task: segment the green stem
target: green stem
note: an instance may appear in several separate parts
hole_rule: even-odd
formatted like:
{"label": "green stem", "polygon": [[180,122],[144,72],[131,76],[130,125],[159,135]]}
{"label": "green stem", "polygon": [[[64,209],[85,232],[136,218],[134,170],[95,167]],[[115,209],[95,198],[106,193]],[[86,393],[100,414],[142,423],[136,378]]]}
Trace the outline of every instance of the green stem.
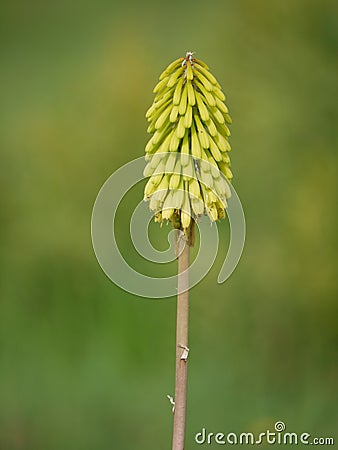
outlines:
{"label": "green stem", "polygon": [[173,435],[172,450],[183,450],[185,437],[186,411],[187,385],[187,368],[188,362],[187,358],[182,358],[184,351],[187,357],[188,339],[188,324],[189,302],[189,276],[190,246],[191,242],[188,242],[184,236],[180,235],[177,229],[176,242],[178,265],[178,284],[177,307],[176,340],[176,366],[175,389],[175,399],[174,420]]}

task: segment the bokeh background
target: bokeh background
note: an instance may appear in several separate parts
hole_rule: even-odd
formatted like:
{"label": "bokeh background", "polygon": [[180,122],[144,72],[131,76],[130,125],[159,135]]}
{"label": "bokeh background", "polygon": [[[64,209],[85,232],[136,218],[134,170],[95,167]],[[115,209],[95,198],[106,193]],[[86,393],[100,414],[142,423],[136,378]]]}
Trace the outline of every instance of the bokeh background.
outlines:
{"label": "bokeh background", "polygon": [[[226,92],[233,121],[231,142],[234,184],[246,211],[247,239],[243,258],[231,278],[221,286],[215,281],[225,254],[229,230],[225,222],[220,225],[223,242],[216,263],[207,277],[191,291],[189,390],[186,449],[199,448],[193,436],[204,427],[209,431],[271,431],[276,420],[284,420],[288,431],[307,432],[314,436],[334,436],[337,423],[337,339],[335,199],[337,151],[337,7],[333,1],[287,0],[282,2],[263,0],[140,2],[40,1],[26,2],[14,0],[1,5],[0,138],[1,143],[0,364],[0,450],[133,450],[170,449],[172,417],[167,395],[174,391],[175,299],[143,300],[120,290],[102,273],[92,250],[90,234],[91,209],[99,189],[108,176],[124,163],[142,155],[147,138],[144,113],[153,100],[152,89],[165,65],[191,49],[208,64]],[[128,238],[128,204],[120,212],[117,226],[122,251],[133,262],[133,251]],[[152,238],[164,245],[168,229],[152,226]],[[143,183],[132,191],[133,202],[141,200]],[[152,266],[151,275],[163,274],[163,268]]]}

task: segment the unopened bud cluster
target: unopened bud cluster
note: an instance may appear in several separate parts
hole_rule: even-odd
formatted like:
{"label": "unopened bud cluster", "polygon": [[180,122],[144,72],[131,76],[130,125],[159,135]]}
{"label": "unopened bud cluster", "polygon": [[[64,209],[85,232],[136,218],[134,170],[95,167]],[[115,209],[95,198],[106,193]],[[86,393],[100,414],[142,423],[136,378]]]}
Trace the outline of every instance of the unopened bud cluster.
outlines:
{"label": "unopened bud cluster", "polygon": [[169,65],[161,75],[158,83],[154,89],[155,97],[154,102],[146,114],[149,124],[148,131],[152,136],[145,148],[147,164],[143,176],[150,177],[146,185],[144,195],[149,202],[149,208],[155,212],[155,221],[171,220],[175,228],[187,230],[191,223],[192,219],[197,220],[200,215],[207,214],[212,222],[225,217],[226,199],[230,197],[230,189],[228,183],[232,178],[228,153],[231,149],[228,139],[230,132],[227,124],[231,124],[231,119],[228,113],[228,109],[224,103],[225,97],[218,82],[205,63],[193,57],[192,53],[188,52],[185,58],[180,58]]}

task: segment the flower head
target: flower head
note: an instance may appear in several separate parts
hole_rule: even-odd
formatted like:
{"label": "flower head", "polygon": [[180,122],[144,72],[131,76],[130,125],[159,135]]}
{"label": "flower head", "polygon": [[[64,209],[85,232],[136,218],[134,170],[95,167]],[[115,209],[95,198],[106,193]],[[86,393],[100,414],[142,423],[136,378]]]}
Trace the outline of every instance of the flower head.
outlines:
{"label": "flower head", "polygon": [[231,148],[228,140],[230,133],[228,125],[232,123],[221,87],[205,63],[193,57],[193,52],[187,52],[186,57],[177,59],[168,66],[160,76],[158,84],[154,88],[155,99],[146,114],[149,124],[147,131],[153,135],[146,145],[146,166],[143,174],[149,178],[144,191],[145,200],[149,200],[149,208],[155,211],[155,220],[159,222],[170,220],[174,227],[187,231],[193,220],[197,220],[202,214],[207,214],[212,222],[225,217],[226,199],[230,197],[230,189],[228,183],[232,178],[228,153]]}

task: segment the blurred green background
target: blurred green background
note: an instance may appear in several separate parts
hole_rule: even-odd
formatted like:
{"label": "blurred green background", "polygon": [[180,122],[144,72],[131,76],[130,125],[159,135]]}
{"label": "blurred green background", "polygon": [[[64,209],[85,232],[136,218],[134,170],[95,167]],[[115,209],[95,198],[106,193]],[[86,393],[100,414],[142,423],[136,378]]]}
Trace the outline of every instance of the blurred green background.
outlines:
{"label": "blurred green background", "polygon": [[[101,271],[91,247],[90,218],[95,197],[106,178],[121,165],[142,155],[147,138],[145,112],[153,100],[152,89],[165,65],[191,49],[208,64],[225,90],[232,118],[232,163],[235,186],[246,212],[247,238],[244,254],[235,272],[223,286],[215,282],[226,250],[228,227],[222,222],[224,244],[210,274],[191,292],[189,389],[186,449],[199,448],[193,436],[204,427],[209,431],[271,431],[276,420],[284,420],[288,431],[307,432],[314,436],[333,436],[337,422],[337,316],[335,266],[335,208],[337,133],[337,7],[333,1],[289,0],[283,2],[260,0],[141,2],[13,1],[1,4],[1,126],[0,381],[0,450],[101,450],[116,449],[161,450],[170,448],[172,417],[166,394],[174,394],[175,300],[142,300],[118,289]],[[133,258],[127,232],[129,215],[119,215],[118,227],[126,257]],[[168,228],[150,227],[154,238],[165,243]],[[142,197],[142,184],[132,191],[135,203]]]}

